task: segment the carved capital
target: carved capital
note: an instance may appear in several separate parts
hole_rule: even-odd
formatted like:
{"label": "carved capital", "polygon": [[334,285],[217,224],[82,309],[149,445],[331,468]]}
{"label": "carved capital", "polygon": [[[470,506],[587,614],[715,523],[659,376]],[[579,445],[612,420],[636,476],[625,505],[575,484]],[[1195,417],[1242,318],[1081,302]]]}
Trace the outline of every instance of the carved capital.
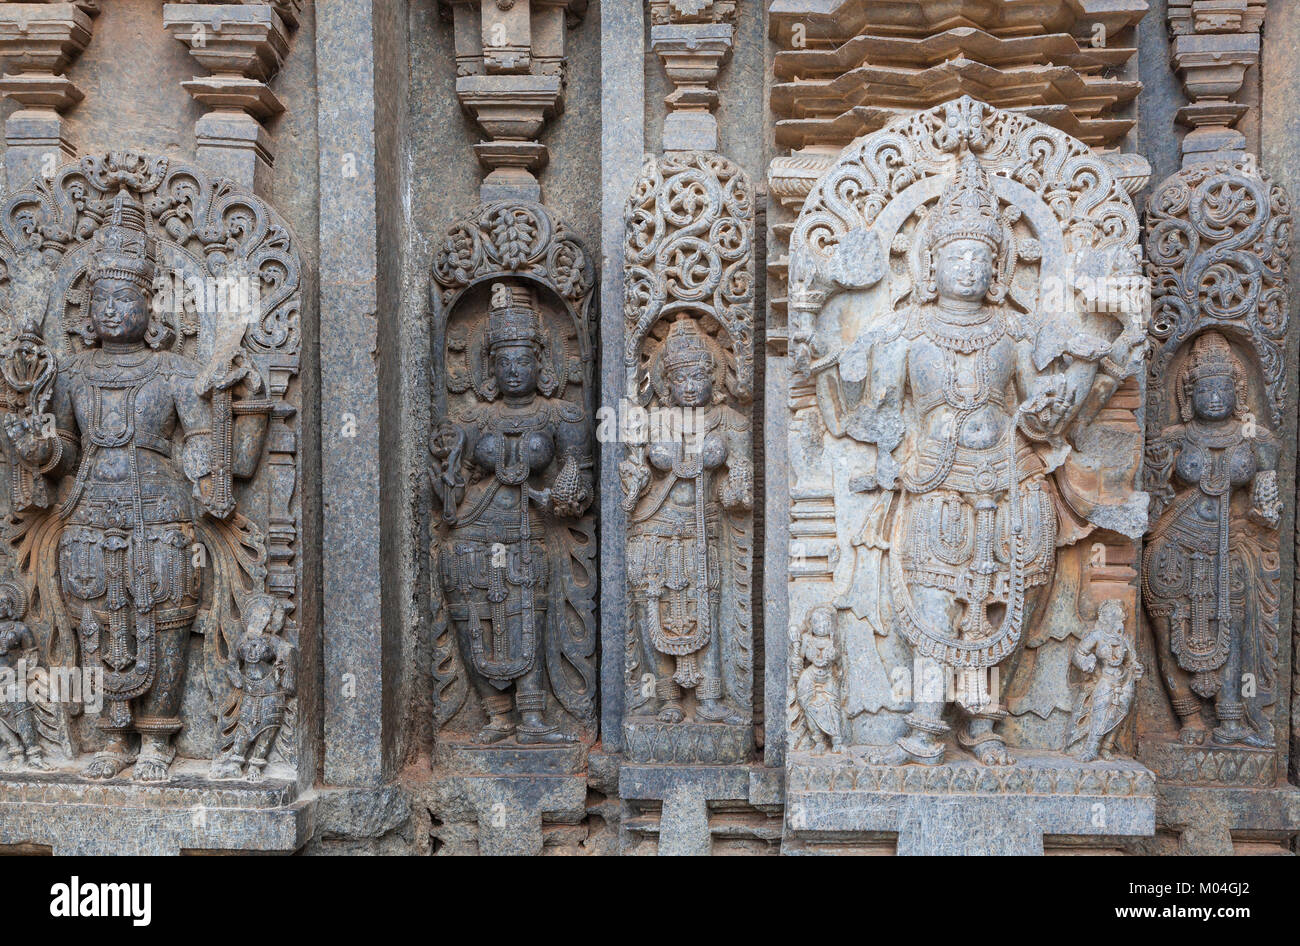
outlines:
{"label": "carved capital", "polygon": [[284,111],[284,105],[267,84],[277,73],[288,53],[288,26],[281,12],[287,12],[295,24],[297,1],[277,3],[169,3],[164,5],[164,26],[211,75],[184,81],[181,86],[196,100],[211,110],[195,124],[199,159],[214,170],[250,186],[258,195],[269,195],[274,154],[272,141],[260,122]]}
{"label": "carved capital", "polygon": [[581,19],[587,6],[585,0],[446,0],[454,25],[458,99],[491,139],[474,147],[487,173],[479,195],[485,200],[510,199],[540,200],[540,186],[534,174],[548,164],[549,152],[538,140],[546,121],[562,112],[565,87],[565,50],[567,31]]}

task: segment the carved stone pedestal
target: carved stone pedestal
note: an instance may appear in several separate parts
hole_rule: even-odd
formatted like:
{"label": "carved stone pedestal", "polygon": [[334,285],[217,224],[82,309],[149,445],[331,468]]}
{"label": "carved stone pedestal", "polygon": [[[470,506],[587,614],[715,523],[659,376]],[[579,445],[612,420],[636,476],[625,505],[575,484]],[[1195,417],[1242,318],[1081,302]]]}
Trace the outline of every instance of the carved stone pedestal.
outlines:
{"label": "carved stone pedestal", "polygon": [[586,748],[582,745],[539,748],[519,747],[511,745],[480,747],[467,744],[443,743],[436,748],[433,807],[446,831],[446,837],[435,827],[434,833],[442,844],[477,839],[477,854],[532,856],[542,854],[544,824],[578,824],[585,818],[587,793]]}
{"label": "carved stone pedestal", "polygon": [[1126,759],[1082,763],[1056,752],[1018,750],[1016,763],[1005,767],[983,766],[968,756],[954,756],[938,766],[881,766],[868,764],[862,753],[827,754],[793,753],[787,763],[786,814],[782,853],[831,853],[845,845],[887,841],[889,835],[896,835],[898,855],[1042,855],[1045,836],[1148,836],[1154,831],[1156,804],[1154,777],[1144,766]]}
{"label": "carved stone pedestal", "polygon": [[1276,784],[1276,752],[1270,748],[1199,746],[1191,746],[1176,742],[1144,743],[1140,748],[1139,757],[1156,775],[1161,782],[1187,785],[1251,787],[1267,788]]}
{"label": "carved stone pedestal", "polygon": [[[633,815],[624,819],[622,826],[624,845],[631,846],[645,836],[656,835],[659,855],[702,856],[711,854],[715,835],[728,834],[727,818],[717,818],[711,825],[710,810],[721,808],[777,811],[780,795],[780,770],[760,766],[726,765],[707,766],[625,765],[619,769],[618,796],[638,808],[637,802],[662,802],[657,820],[647,813]],[[775,829],[771,838],[764,838],[762,826],[736,824],[737,832],[759,840],[776,840]]]}
{"label": "carved stone pedestal", "polygon": [[1162,783],[1157,792],[1157,823],[1162,832],[1177,835],[1177,850],[1154,849],[1150,853],[1194,855],[1231,855],[1239,852],[1234,845],[1234,834],[1253,842],[1274,842],[1286,847],[1300,831],[1300,789],[1290,786],[1275,788],[1243,788],[1170,785]]}
{"label": "carved stone pedestal", "polygon": [[470,775],[577,775],[586,771],[587,748],[580,744],[544,748],[520,746],[511,741],[485,746],[466,743],[445,741],[439,743],[435,751],[435,765],[459,773]]}
{"label": "carved stone pedestal", "polygon": [[715,765],[746,762],[752,754],[754,743],[752,726],[694,722],[670,724],[644,719],[628,719],[624,725],[626,754],[629,761],[640,763],[677,763]]}
{"label": "carved stone pedestal", "polygon": [[257,784],[212,781],[206,778],[206,765],[176,765],[171,781],[147,785],[122,778],[105,781],[69,781],[67,774],[9,773],[0,776],[0,845],[47,845],[55,855],[106,855],[111,854],[176,855],[186,851],[246,851],[292,853],[302,847],[313,834],[316,800],[301,797],[292,782],[273,779]]}

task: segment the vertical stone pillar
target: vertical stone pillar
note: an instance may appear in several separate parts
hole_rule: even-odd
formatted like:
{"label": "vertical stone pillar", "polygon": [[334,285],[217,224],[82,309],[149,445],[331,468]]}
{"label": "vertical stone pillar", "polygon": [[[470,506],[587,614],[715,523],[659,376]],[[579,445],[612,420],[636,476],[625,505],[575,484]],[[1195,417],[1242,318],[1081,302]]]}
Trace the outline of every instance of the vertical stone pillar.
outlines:
{"label": "vertical stone pillar", "polygon": [[92,36],[91,4],[80,3],[0,3],[0,58],[6,59],[6,71],[0,81],[0,92],[21,106],[5,122],[5,169],[9,190],[13,190],[40,173],[51,177],[58,165],[75,156],[76,150],[66,136],[62,114],[83,98],[83,93],[63,72],[84,51]]}
{"label": "vertical stone pillar", "polygon": [[[645,83],[642,68],[629,69],[626,64],[644,61],[644,26],[642,4],[636,0],[609,0],[601,6],[602,83],[601,306],[601,405],[617,412],[624,393],[624,330],[623,211],[626,200],[640,169],[644,153]],[[623,678],[623,654],[627,617],[626,589],[621,579],[603,582],[600,592],[601,640],[601,728],[603,748],[614,753],[622,748]],[[601,561],[605,575],[623,575],[626,521],[617,469],[624,456],[624,447],[615,439],[603,442],[600,454],[601,484]]]}
{"label": "vertical stone pillar", "polygon": [[400,257],[393,216],[386,213],[399,159],[391,145],[379,156],[379,142],[393,142],[400,119],[398,107],[385,104],[406,71],[406,22],[389,4],[360,0],[351,4],[318,4],[316,53],[319,96],[320,182],[320,440],[322,516],[321,574],[323,599],[324,781],[331,784],[379,786],[395,769],[399,746],[397,630],[387,618],[381,583],[382,539],[381,460],[388,431],[381,406],[381,354],[385,333],[378,313],[395,311],[395,268]]}
{"label": "vertical stone pillar", "polygon": [[215,172],[241,182],[261,196],[270,197],[274,156],[273,139],[262,123],[284,111],[284,106],[268,85],[288,54],[288,26],[272,4],[202,3],[169,3],[164,6],[164,26],[211,75],[181,83],[188,93],[210,110],[195,123],[197,159]]}

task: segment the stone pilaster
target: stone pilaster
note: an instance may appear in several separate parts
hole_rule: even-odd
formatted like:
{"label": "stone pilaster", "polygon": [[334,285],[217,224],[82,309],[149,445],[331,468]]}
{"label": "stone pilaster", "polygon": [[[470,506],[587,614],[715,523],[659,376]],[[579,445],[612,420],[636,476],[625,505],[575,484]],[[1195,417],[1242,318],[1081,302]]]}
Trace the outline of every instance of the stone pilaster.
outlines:
{"label": "stone pilaster", "polygon": [[0,58],[5,60],[6,70],[0,82],[0,92],[21,106],[5,121],[5,171],[11,191],[38,174],[52,175],[59,164],[75,156],[76,150],[67,136],[63,114],[84,97],[83,92],[63,73],[85,49],[92,36],[91,3],[4,3],[0,5]]}
{"label": "stone pilaster", "polygon": [[210,110],[195,123],[196,150],[199,160],[218,173],[247,185],[262,197],[270,196],[275,143],[263,123],[284,111],[284,106],[268,84],[278,71],[289,51],[288,26],[278,10],[285,4],[171,3],[164,5],[164,26],[173,37],[185,44],[192,57],[212,74],[181,83],[193,98]]}
{"label": "stone pilaster", "polygon": [[565,84],[565,43],[567,28],[585,13],[586,0],[534,0],[530,2],[501,3],[496,0],[448,0],[454,22],[457,70],[456,93],[466,112],[474,117],[489,139],[473,146],[476,155],[487,173],[479,192],[484,201],[507,199],[541,200],[541,191],[537,175],[549,162],[549,150],[539,139],[546,122],[563,111]]}

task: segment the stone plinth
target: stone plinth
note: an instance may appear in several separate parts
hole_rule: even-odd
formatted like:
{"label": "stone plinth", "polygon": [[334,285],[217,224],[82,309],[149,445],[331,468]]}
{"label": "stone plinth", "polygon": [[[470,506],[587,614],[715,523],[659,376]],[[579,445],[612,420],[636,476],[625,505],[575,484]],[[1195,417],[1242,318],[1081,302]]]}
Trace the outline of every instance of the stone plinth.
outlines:
{"label": "stone plinth", "polygon": [[175,855],[187,851],[246,851],[292,853],[302,847],[313,833],[315,800],[300,797],[292,782],[272,779],[258,784],[208,780],[204,765],[176,765],[174,778],[164,783],[141,783],[122,778],[104,781],[68,780],[67,774],[11,773],[0,776],[0,844],[33,844],[51,847],[54,854],[102,855],[113,854]]}
{"label": "stone plinth", "polygon": [[641,763],[723,764],[747,762],[753,753],[754,743],[752,726],[694,722],[673,724],[661,723],[653,719],[627,719],[623,727],[628,761]]}
{"label": "stone plinth", "polygon": [[1042,855],[1044,835],[1091,836],[1147,836],[1155,830],[1155,778],[1141,763],[1119,759],[1082,763],[1060,753],[1018,750],[1014,765],[990,768],[963,754],[936,766],[883,766],[867,764],[863,749],[841,754],[791,753],[787,763],[786,816],[783,853],[799,853],[820,842],[894,834],[899,855]]}

